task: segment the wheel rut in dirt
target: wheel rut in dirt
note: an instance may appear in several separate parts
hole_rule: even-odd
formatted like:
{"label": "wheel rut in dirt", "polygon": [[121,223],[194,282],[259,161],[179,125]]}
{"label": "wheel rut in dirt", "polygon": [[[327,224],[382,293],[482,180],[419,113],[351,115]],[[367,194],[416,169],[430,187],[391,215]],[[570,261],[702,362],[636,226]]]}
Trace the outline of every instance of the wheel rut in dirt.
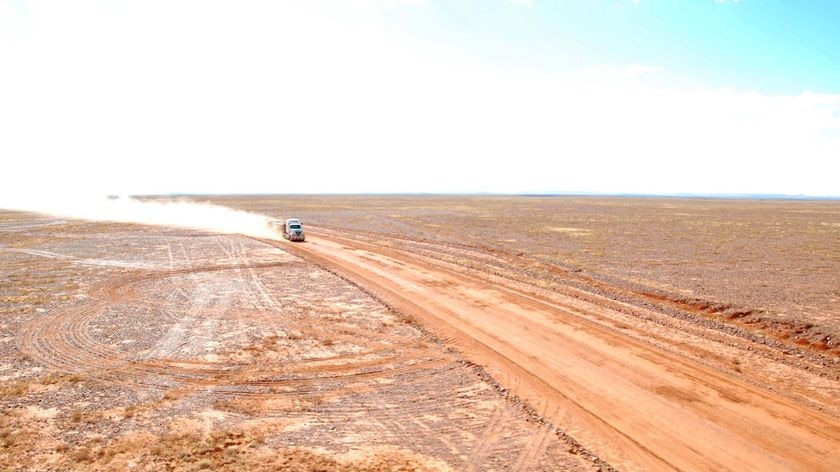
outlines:
{"label": "wheel rut in dirt", "polygon": [[[78,297],[58,309],[37,313],[18,326],[13,341],[29,362],[72,381],[73,387],[54,391],[72,398],[77,391],[92,390],[69,404],[76,417],[57,402],[58,421],[70,428],[79,428],[72,418],[101,415],[102,421],[85,427],[118,429],[120,423],[165,421],[175,410],[188,425],[198,418],[215,418],[224,422],[241,421],[258,431],[270,424],[273,444],[324,448],[341,451],[393,445],[438,458],[458,469],[479,470],[586,470],[601,462],[581,449],[571,453],[569,443],[556,436],[552,427],[534,421],[520,405],[499,394],[479,368],[443,347],[437,338],[390,311],[356,287],[294,257],[244,238],[212,236],[173,244],[184,253],[172,252],[173,243],[161,244],[161,260],[113,270],[79,289]],[[109,419],[125,413],[118,406],[100,414],[97,410],[102,395],[141,401],[128,410],[134,416],[115,423]]]}
{"label": "wheel rut in dirt", "polygon": [[[97,285],[88,291],[88,300],[72,308],[35,319],[23,327],[18,338],[19,349],[40,363],[63,373],[82,373],[103,381],[149,387],[163,390],[185,385],[212,387],[221,395],[245,394],[256,395],[261,393],[288,390],[300,395],[306,392],[306,385],[317,381],[317,389],[322,392],[337,388],[348,382],[375,383],[386,377],[393,377],[416,371],[432,371],[446,363],[445,359],[402,346],[396,348],[393,342],[411,342],[368,330],[344,330],[335,339],[366,348],[350,355],[341,355],[262,367],[233,360],[202,361],[190,359],[177,359],[177,344],[155,352],[155,358],[148,359],[101,340],[97,334],[107,326],[110,313],[118,306],[140,317],[151,311],[164,309],[165,302],[138,293],[144,284],[152,285],[168,279],[209,272],[276,269],[284,264],[269,263],[246,266],[213,266],[133,275]],[[295,329],[300,335],[324,336],[324,327],[299,325]]]}
{"label": "wheel rut in dirt", "polygon": [[[459,269],[411,252],[360,240],[338,232],[313,232],[306,244],[277,243],[281,247],[327,268],[359,284],[394,307],[417,318],[424,326],[483,367],[506,387],[533,405],[545,404],[548,418],[610,463],[623,470],[837,470],[840,460],[835,453],[840,443],[840,420],[805,402],[799,402],[682,354],[677,343],[666,349],[645,340],[645,325],[618,328],[594,320],[611,316],[609,307],[581,308],[581,302],[563,294],[539,294]],[[685,344],[697,342],[686,334]]]}

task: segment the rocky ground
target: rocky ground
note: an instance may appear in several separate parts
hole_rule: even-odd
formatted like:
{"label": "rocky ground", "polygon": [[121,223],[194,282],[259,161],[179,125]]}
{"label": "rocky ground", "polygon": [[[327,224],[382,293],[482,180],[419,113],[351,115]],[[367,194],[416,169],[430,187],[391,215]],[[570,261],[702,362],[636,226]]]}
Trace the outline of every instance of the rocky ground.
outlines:
{"label": "rocky ground", "polygon": [[226,205],[278,215],[293,214],[309,224],[376,237],[388,236],[443,245],[454,251],[464,249],[505,257],[504,267],[537,278],[567,284],[572,279],[648,303],[661,304],[743,329],[767,333],[782,342],[840,356],[840,201],[735,200],[651,198],[460,196],[281,196],[215,199]]}
{"label": "rocky ground", "polygon": [[[427,326],[408,309],[398,310],[367,286],[281,243],[195,231],[77,221],[0,210],[0,469],[20,470],[608,470],[622,462],[624,454],[562,407],[563,384],[544,394],[562,399],[550,409],[538,389],[524,389],[514,373],[479,362],[461,338]],[[276,217],[298,217],[318,236],[388,264],[412,264],[438,278],[451,273],[515,295],[521,304],[536,298],[552,307],[546,317],[570,317],[559,329],[596,325],[607,345],[629,343],[652,355],[682,360],[662,372],[713,372],[742,394],[733,396],[721,390],[699,403],[699,391],[640,385],[651,406],[677,404],[681,410],[722,401],[734,410],[746,408],[743,398],[776,398],[817,421],[832,425],[840,415],[840,310],[840,209],[835,202],[812,202],[520,197],[310,197],[216,197],[215,202]],[[786,451],[783,445],[775,452],[826,471],[823,450]],[[479,322],[487,304],[466,298]],[[620,356],[586,367],[593,370],[618,366]],[[840,441],[840,431],[825,430],[824,441]],[[546,353],[541,362],[550,367],[558,361]],[[427,280],[436,291],[441,281]]]}
{"label": "rocky ground", "polygon": [[0,431],[0,469],[7,470],[501,470],[591,470],[606,465],[504,391],[480,369],[453,352],[411,320],[394,313],[359,288],[280,249],[243,237],[125,225],[69,221],[18,213],[0,213]]}

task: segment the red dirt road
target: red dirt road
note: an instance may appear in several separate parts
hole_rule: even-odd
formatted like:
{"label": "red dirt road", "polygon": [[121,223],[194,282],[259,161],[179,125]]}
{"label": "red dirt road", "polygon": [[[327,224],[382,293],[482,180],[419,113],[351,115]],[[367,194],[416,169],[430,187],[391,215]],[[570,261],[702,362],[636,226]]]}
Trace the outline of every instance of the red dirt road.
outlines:
{"label": "red dirt road", "polygon": [[[820,412],[820,402],[801,401],[743,379],[675,350],[660,347],[669,335],[647,333],[644,323],[620,326],[610,323],[614,306],[585,304],[568,294],[556,293],[549,295],[492,277],[485,277],[421,255],[329,231],[315,231],[304,244],[277,243],[284,249],[330,269],[364,287],[390,305],[417,318],[426,327],[487,370],[497,380],[578,441],[620,470],[736,470],[740,471],[797,470],[840,471],[840,421],[833,414]],[[824,404],[837,403],[829,397]]]}

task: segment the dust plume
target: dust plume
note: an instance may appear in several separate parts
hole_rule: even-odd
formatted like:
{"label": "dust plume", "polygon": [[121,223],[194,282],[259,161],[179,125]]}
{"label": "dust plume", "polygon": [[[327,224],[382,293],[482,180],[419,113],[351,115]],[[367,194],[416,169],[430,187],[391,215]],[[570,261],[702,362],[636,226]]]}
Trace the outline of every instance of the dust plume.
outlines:
{"label": "dust plume", "polygon": [[16,195],[15,197],[0,198],[0,208],[52,215],[66,218],[151,225],[195,229],[227,234],[237,234],[270,239],[280,239],[277,231],[271,227],[271,223],[275,218],[260,214],[238,210],[205,202],[198,202],[179,199],[140,199],[131,197],[29,196]]}

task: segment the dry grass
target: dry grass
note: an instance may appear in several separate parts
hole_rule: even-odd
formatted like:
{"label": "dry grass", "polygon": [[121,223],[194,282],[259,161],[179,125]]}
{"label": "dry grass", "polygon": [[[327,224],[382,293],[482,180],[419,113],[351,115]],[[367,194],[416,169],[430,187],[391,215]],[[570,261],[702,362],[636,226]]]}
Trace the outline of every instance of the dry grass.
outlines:
{"label": "dry grass", "polygon": [[0,446],[4,450],[8,450],[20,443],[25,436],[23,432],[7,427],[0,427]]}
{"label": "dry grass", "polygon": [[76,383],[82,381],[82,377],[78,374],[62,373],[50,373],[40,379],[40,383],[47,385],[52,385],[66,383]]}
{"label": "dry grass", "polygon": [[80,462],[90,462],[94,459],[94,455],[88,447],[79,447],[72,451],[70,457],[73,461]]}
{"label": "dry grass", "polygon": [[72,300],[79,287],[71,275],[75,267],[65,261],[39,258],[21,255],[17,260],[6,261],[0,271],[0,275],[3,279],[3,283],[0,289],[0,311],[10,311],[28,314],[33,313],[39,308],[46,306],[52,303],[64,303]]}
{"label": "dry grass", "polygon": [[133,418],[137,412],[137,408],[135,405],[131,405],[124,408],[122,416],[125,418]]}
{"label": "dry grass", "polygon": [[417,471],[436,470],[424,464],[423,458],[397,452],[377,453],[360,458],[347,460],[327,454],[299,448],[279,449],[266,447],[263,434],[245,431],[221,431],[203,435],[195,433],[171,434],[159,437],[146,433],[139,433],[116,441],[103,447],[95,445],[78,447],[69,455],[74,464],[66,464],[68,468],[90,470],[119,469],[131,463],[142,470],[168,470],[179,471],[202,470],[309,471],[368,472],[391,471]]}
{"label": "dry grass", "polygon": [[23,421],[15,415],[4,412],[0,417],[0,470],[22,470],[21,464],[16,461],[23,453],[32,449],[37,435],[37,431],[33,431],[33,426],[28,422]]}
{"label": "dry grass", "polygon": [[72,423],[83,424],[95,424],[103,419],[103,414],[98,411],[92,411],[80,409],[77,409],[70,412],[68,418]]}
{"label": "dry grass", "polygon": [[44,385],[48,386],[52,385],[69,384],[80,382],[82,379],[79,375],[73,374],[66,374],[50,373],[43,377],[29,381],[3,382],[0,386],[0,398],[16,397],[25,395],[36,389],[37,385]]}
{"label": "dry grass", "polygon": [[31,387],[29,383],[25,382],[3,382],[0,386],[0,398],[15,397],[24,395],[29,392]]}
{"label": "dry grass", "polygon": [[249,416],[253,416],[266,413],[265,402],[259,399],[235,398],[217,400],[213,406],[218,410]]}
{"label": "dry grass", "polygon": [[217,400],[212,407],[218,410],[233,413],[249,417],[257,417],[262,416],[268,413],[313,411],[324,403],[323,397],[316,395],[285,397],[279,395],[275,395],[270,397],[234,397]]}
{"label": "dry grass", "polygon": [[174,401],[180,399],[187,393],[181,389],[170,389],[165,392],[162,398],[166,401]]}

